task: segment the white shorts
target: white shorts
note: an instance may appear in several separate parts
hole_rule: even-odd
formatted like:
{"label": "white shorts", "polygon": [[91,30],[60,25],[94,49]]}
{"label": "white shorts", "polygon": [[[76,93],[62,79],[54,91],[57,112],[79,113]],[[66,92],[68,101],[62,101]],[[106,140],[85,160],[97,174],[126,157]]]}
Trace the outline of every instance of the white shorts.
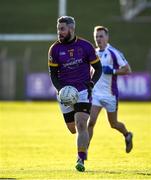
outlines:
{"label": "white shorts", "polygon": [[113,112],[117,111],[118,101],[116,97],[117,96],[98,96],[97,94],[97,96],[93,94],[92,97],[92,105],[94,105],[105,108],[107,111],[108,112]]}
{"label": "white shorts", "polygon": [[[82,102],[89,103],[90,103],[89,99],[88,98],[88,94],[87,90],[84,90],[79,92],[79,96],[78,103]],[[74,111],[74,107],[72,106],[66,106],[62,104],[58,101],[60,106],[60,108],[63,114],[68,113]],[[58,97],[57,98],[58,100]]]}

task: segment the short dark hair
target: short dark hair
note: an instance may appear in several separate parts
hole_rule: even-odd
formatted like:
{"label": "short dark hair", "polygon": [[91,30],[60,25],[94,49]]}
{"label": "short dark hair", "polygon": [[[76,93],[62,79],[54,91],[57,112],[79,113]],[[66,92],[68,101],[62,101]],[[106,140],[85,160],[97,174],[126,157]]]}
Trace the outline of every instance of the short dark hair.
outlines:
{"label": "short dark hair", "polygon": [[75,28],[75,21],[73,17],[69,16],[62,16],[57,19],[57,23],[66,23],[67,25],[72,24]]}
{"label": "short dark hair", "polygon": [[107,27],[103,26],[95,26],[94,28],[94,32],[95,32],[99,31],[104,30],[106,34],[109,34],[109,31]]}

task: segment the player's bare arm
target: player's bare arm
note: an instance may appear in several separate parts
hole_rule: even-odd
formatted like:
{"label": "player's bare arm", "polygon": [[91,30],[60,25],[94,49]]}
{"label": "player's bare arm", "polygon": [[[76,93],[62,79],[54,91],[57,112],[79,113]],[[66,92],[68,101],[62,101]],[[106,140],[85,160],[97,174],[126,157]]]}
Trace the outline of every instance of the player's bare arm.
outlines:
{"label": "player's bare arm", "polygon": [[130,67],[129,64],[126,65],[120,68],[115,70],[115,74],[118,75],[123,75],[130,74],[132,72]]}

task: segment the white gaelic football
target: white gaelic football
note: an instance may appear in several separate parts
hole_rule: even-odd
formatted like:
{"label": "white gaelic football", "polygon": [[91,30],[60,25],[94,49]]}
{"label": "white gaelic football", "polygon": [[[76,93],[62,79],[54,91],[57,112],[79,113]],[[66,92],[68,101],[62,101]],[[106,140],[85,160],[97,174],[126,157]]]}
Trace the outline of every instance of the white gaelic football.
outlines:
{"label": "white gaelic football", "polygon": [[74,87],[69,85],[68,86],[64,86],[59,92],[59,99],[62,104],[67,105],[69,106],[74,104],[77,103],[79,96],[78,90]]}

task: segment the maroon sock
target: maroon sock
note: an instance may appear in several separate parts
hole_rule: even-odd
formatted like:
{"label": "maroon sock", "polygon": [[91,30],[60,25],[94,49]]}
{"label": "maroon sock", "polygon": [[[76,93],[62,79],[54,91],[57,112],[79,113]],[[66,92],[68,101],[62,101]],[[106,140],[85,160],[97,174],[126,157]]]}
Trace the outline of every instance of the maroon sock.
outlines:
{"label": "maroon sock", "polygon": [[78,152],[78,157],[84,161],[86,158],[86,153],[84,152]]}

